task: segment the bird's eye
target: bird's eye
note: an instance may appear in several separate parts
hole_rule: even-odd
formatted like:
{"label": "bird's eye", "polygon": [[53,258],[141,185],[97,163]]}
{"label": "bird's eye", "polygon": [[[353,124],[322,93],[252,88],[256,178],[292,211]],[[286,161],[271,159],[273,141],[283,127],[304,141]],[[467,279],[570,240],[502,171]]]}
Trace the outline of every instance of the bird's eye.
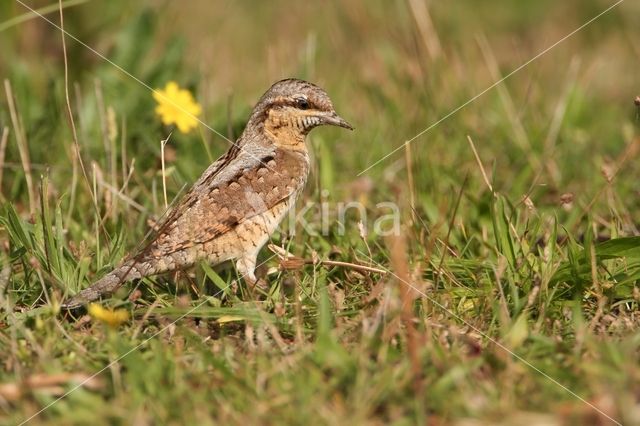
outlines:
{"label": "bird's eye", "polygon": [[296,104],[298,108],[304,110],[308,109],[310,105],[309,104],[308,100],[305,98],[297,98],[296,100]]}

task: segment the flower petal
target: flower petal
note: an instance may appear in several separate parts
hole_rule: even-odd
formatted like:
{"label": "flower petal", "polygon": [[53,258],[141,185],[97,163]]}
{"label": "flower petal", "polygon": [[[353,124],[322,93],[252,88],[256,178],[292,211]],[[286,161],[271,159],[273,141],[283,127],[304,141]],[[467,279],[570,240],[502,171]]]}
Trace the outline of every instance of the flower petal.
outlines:
{"label": "flower petal", "polygon": [[193,128],[197,127],[198,121],[197,117],[202,113],[202,108],[194,99],[193,95],[187,89],[181,89],[176,82],[171,81],[166,84],[165,90],[157,90],[152,94],[158,104],[155,111],[160,117],[163,124],[168,125],[175,123],[181,133],[187,133]]}

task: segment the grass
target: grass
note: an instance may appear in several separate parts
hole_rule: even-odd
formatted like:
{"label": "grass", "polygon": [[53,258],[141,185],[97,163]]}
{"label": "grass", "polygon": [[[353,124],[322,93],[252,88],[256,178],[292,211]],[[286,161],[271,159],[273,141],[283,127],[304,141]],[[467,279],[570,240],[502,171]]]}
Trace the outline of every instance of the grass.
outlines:
{"label": "grass", "polygon": [[[203,120],[223,136],[238,137],[253,103],[274,80],[293,75],[317,82],[329,92],[339,113],[355,125],[355,133],[323,128],[310,134],[314,168],[300,205],[315,203],[304,215],[310,226],[322,231],[321,205],[331,212],[327,233],[308,233],[285,226],[271,241],[301,259],[282,261],[265,248],[261,256],[272,290],[264,300],[251,300],[231,267],[201,267],[128,285],[103,304],[126,310],[132,319],[114,330],[83,316],[74,319],[57,311],[59,300],[84,288],[135,249],[164,211],[164,191],[173,200],[229,145],[207,128],[186,136],[174,131],[161,156],[160,142],[173,130],[160,125],[149,90],[67,37],[68,102],[60,32],[15,2],[0,3],[0,67],[4,96],[0,98],[0,351],[0,424],[89,424],[218,424],[489,424],[638,424],[640,258],[639,137],[637,65],[640,54],[636,3],[626,1],[404,147],[405,142],[613,4],[599,0],[558,2],[473,1],[443,2],[360,2],[190,2],[188,8],[169,2],[63,2],[66,30],[154,89],[173,79],[191,89],[204,108]],[[372,224],[389,212],[378,203],[397,202],[401,216],[400,236],[386,238],[376,233]],[[368,220],[361,230],[355,209],[338,224],[337,206],[355,199],[364,204]],[[60,17],[53,3],[33,2],[57,23]],[[361,175],[362,171],[399,146],[400,150]],[[371,266],[387,273],[362,271],[348,264]]]}

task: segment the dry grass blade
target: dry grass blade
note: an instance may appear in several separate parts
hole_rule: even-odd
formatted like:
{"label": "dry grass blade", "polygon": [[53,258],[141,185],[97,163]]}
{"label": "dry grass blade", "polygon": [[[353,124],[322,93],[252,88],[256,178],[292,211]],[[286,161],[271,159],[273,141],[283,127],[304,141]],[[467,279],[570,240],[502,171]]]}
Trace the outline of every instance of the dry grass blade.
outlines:
{"label": "dry grass blade", "polygon": [[414,322],[415,317],[413,309],[417,293],[412,286],[405,284],[412,282],[409,271],[409,267],[406,241],[403,235],[389,237],[388,242],[391,265],[395,273],[393,274],[396,278],[402,304],[401,314],[401,318],[406,334],[407,349],[410,360],[415,391],[419,392],[423,389],[422,382],[422,374],[419,357],[418,348],[419,347],[417,333]]}
{"label": "dry grass blade", "polygon": [[410,200],[410,205],[412,222],[415,223],[416,222],[415,203],[416,198],[414,178],[413,165],[413,156],[410,143],[405,142],[405,159],[406,163],[408,184],[409,188]]}
{"label": "dry grass blade", "polygon": [[169,141],[171,137],[171,132],[165,139],[161,141],[160,145],[161,151],[161,163],[162,183],[163,191],[164,209],[167,210],[168,208],[168,202],[166,184],[166,179],[165,156],[165,146]]}
{"label": "dry grass blade", "polygon": [[300,269],[305,265],[318,265],[343,267],[356,270],[363,272],[370,272],[384,275],[388,272],[382,269],[354,263],[338,261],[326,260],[316,259],[318,260],[300,258],[273,244],[269,244],[268,247],[280,260],[280,265],[282,269],[289,270],[295,270]]}
{"label": "dry grass blade", "polygon": [[469,135],[467,135],[467,139],[472,150],[477,163],[482,175],[484,181],[487,186],[492,193],[494,192],[493,188],[487,175],[484,167],[477,151],[474,143],[472,139]]}
{"label": "dry grass blade", "polygon": [[2,184],[3,176],[5,161],[6,148],[8,142],[9,128],[4,126],[2,135],[0,139],[0,199],[4,198],[2,191]]}
{"label": "dry grass blade", "polygon": [[409,0],[409,5],[424,44],[431,60],[435,60],[439,58],[442,52],[440,40],[434,26],[425,0]]}
{"label": "dry grass blade", "polygon": [[[98,196],[96,192],[95,182],[94,182],[93,190],[83,160],[73,113],[70,100],[69,79],[69,69],[65,36],[64,23],[63,5],[61,0],[59,0],[60,34],[63,54],[64,74],[64,83],[67,118],[68,118],[77,160],[83,175],[83,177],[92,199],[96,217],[100,217],[100,210],[98,204]],[[108,239],[108,233],[102,228],[103,232]],[[99,221],[98,227],[101,222]]]}
{"label": "dry grass blade", "polygon": [[33,182],[31,162],[29,154],[28,145],[25,132],[20,119],[10,83],[8,79],[5,79],[4,83],[7,100],[9,107],[10,114],[19,151],[28,191],[29,207],[30,214],[35,214],[36,200],[35,190]]}

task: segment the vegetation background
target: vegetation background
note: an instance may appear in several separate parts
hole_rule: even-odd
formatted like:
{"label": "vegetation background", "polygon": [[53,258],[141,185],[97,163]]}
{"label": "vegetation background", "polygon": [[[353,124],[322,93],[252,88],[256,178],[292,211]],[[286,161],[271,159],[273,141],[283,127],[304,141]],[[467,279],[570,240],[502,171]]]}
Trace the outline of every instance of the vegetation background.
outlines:
{"label": "vegetation background", "polygon": [[[57,1],[6,0],[0,3],[0,196],[0,423],[5,424],[320,424],[640,424],[639,301],[640,256],[639,115],[633,99],[640,94],[640,2],[625,0],[562,42],[554,45],[614,4],[613,0],[522,1],[510,0],[407,1],[359,0],[313,2],[64,0],[65,58]],[[383,212],[375,204],[392,200],[402,207],[402,236],[387,240],[360,226],[354,210],[343,227],[332,221],[329,235],[281,232],[272,241],[305,261],[281,262],[266,248],[262,256],[272,289],[263,301],[250,300],[231,269],[206,267],[129,286],[103,305],[125,310],[132,318],[118,327],[108,327],[86,315],[75,319],[58,311],[58,303],[110,269],[140,242],[164,210],[160,142],[173,130],[159,123],[151,91],[172,80],[189,89],[204,108],[202,120],[229,139],[238,136],[255,101],[276,80],[292,76],[312,80],[328,90],[339,112],[357,127],[354,133],[325,128],[312,132],[313,174],[301,203],[359,201],[366,205],[370,223]],[[165,149],[167,193],[171,201],[229,146],[224,139],[203,126],[187,136],[174,131]],[[369,273],[352,265],[377,267],[388,273]],[[306,220],[319,227],[318,211],[311,210]],[[51,23],[30,13],[26,6],[39,10]],[[327,260],[351,265],[331,266]]]}

